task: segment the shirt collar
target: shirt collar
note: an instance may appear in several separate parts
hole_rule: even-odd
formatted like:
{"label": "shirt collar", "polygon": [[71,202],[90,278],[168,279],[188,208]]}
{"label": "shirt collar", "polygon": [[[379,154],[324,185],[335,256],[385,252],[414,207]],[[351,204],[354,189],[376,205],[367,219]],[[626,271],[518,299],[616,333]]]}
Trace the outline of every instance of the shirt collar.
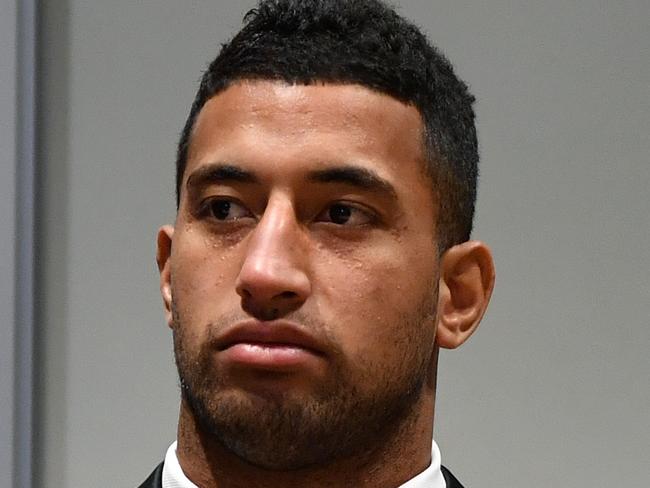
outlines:
{"label": "shirt collar", "polygon": [[[400,488],[446,488],[446,484],[441,469],[441,457],[439,449],[435,441],[433,441],[432,446],[431,463],[425,470],[399,487]],[[165,458],[162,476],[162,488],[199,488],[195,484],[190,481],[185,475],[179,463],[176,451],[177,442],[175,441],[168,449]]]}
{"label": "shirt collar", "polygon": [[190,481],[185,475],[179,463],[176,450],[177,443],[175,440],[167,450],[163,467],[162,480],[162,488],[199,488],[195,484]]}

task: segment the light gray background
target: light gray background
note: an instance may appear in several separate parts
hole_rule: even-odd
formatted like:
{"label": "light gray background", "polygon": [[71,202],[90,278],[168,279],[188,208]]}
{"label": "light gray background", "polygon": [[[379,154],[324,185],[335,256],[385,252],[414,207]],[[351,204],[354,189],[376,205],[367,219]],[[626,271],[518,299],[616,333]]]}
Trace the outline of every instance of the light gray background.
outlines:
{"label": "light gray background", "polygon": [[[477,335],[460,350],[441,354],[436,434],[444,459],[467,487],[646,487],[650,481],[650,326],[650,220],[650,136],[650,4],[649,0],[445,1],[403,0],[402,13],[418,22],[450,58],[478,97],[477,109],[482,158],[482,174],[475,236],[492,244],[499,275],[492,305]],[[251,2],[150,0],[134,1],[56,0],[41,3],[41,55],[39,260],[37,473],[40,487],[136,486],[161,459],[174,437],[178,399],[169,332],[163,320],[154,257],[157,226],[173,219],[173,167],[175,144],[203,69],[225,39],[234,33]]]}

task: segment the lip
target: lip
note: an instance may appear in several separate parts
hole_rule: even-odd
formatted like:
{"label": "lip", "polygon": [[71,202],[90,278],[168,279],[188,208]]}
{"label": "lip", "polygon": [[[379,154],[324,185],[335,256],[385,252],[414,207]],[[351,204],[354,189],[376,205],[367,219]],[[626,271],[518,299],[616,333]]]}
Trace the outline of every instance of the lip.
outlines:
{"label": "lip", "polygon": [[238,323],[228,328],[216,338],[215,345],[223,359],[232,363],[249,367],[272,370],[290,370],[304,367],[325,356],[326,347],[319,339],[300,325],[284,321],[277,321],[263,322],[255,320]]}

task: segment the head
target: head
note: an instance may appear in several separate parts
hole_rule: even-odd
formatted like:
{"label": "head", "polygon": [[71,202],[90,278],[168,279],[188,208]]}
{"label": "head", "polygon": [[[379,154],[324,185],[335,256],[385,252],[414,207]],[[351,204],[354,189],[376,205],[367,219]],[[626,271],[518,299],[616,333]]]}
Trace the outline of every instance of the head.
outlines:
{"label": "head", "polygon": [[416,28],[376,0],[271,0],[247,15],[245,27],[226,45],[204,75],[179,143],[177,165],[177,217],[175,226],[162,227],[158,237],[158,262],[168,323],[172,329],[185,409],[197,422],[201,431],[246,462],[271,469],[294,469],[331,462],[393,441],[402,433],[431,432],[438,347],[456,348],[473,333],[489,301],[494,275],[490,253],[482,243],[469,240],[476,192],[477,154],[471,95],[443,57]]}
{"label": "head", "polygon": [[204,74],[178,145],[176,179],[177,206],[180,202],[181,188],[196,119],[207,101],[234,83],[243,80],[277,80],[292,84],[358,84],[392,97],[416,108],[422,118],[423,129],[421,138],[425,159],[425,174],[430,178],[439,209],[437,225],[439,249],[441,253],[451,246],[468,240],[472,229],[478,174],[478,153],[473,106],[474,98],[463,81],[456,76],[452,66],[439,50],[432,46],[420,30],[383,3],[376,0],[273,0],[265,1],[246,15],[244,27],[221,51]]}

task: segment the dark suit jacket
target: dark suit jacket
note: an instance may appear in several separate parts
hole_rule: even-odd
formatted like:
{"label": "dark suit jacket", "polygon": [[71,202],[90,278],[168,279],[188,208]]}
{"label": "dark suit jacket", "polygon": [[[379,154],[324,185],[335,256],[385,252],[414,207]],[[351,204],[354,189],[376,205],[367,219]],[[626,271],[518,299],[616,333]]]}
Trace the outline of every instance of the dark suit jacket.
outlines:
{"label": "dark suit jacket", "polygon": [[[162,488],[162,477],[163,463],[160,463],[151,474],[138,488]],[[442,472],[445,479],[447,488],[463,488],[456,478],[443,466],[442,468]]]}

